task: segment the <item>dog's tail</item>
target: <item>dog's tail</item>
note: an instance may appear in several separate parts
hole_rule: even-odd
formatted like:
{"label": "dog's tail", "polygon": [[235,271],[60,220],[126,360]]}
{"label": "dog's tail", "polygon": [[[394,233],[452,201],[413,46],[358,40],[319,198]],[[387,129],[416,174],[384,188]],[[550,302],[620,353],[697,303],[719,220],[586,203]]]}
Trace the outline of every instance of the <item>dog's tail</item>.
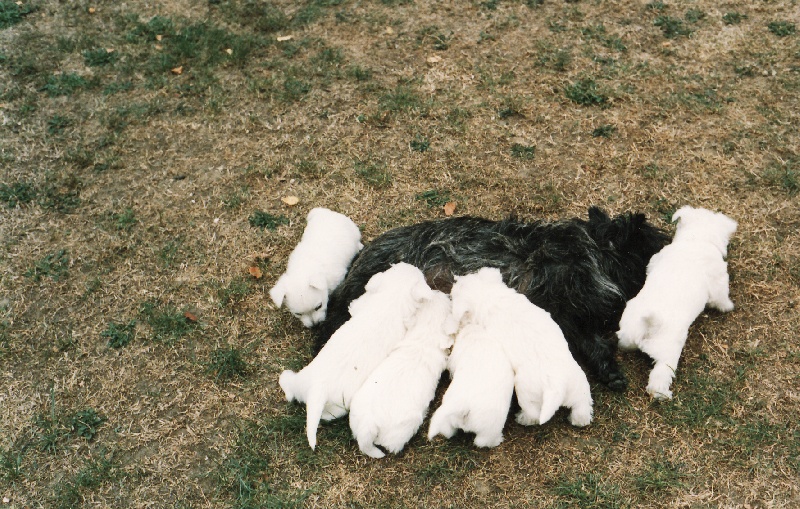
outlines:
{"label": "dog's tail", "polygon": [[545,423],[551,419],[560,407],[563,400],[563,396],[557,392],[549,389],[544,389],[542,396],[542,405],[539,418],[539,423],[540,425]]}
{"label": "dog's tail", "polygon": [[324,388],[315,387],[310,390],[306,400],[307,424],[307,436],[310,447],[314,450],[316,445],[316,435],[320,420],[322,416],[325,406],[327,400]]}

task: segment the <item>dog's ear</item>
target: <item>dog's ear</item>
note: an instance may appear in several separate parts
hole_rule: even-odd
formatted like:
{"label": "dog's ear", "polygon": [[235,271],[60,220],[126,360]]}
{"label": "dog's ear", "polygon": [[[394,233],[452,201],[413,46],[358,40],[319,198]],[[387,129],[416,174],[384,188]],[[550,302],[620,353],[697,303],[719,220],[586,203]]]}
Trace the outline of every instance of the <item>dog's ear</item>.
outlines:
{"label": "dog's ear", "polygon": [[690,214],[693,208],[689,206],[683,206],[673,213],[671,220],[671,222],[675,223],[689,214]]}
{"label": "dog's ear", "polygon": [[607,213],[600,208],[596,206],[591,206],[588,210],[589,221],[593,223],[606,223],[610,221],[610,218]]}
{"label": "dog's ear", "polygon": [[286,291],[286,284],[285,275],[282,275],[273,287],[269,292],[269,294],[272,300],[277,307],[280,308],[284,299]]}

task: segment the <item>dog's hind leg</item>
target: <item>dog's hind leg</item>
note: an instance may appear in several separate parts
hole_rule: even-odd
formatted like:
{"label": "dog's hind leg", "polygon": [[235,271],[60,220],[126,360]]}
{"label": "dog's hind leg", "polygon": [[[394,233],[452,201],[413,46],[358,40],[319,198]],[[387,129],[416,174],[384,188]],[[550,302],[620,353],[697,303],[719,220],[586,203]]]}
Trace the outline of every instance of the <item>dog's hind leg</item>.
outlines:
{"label": "dog's hind leg", "polygon": [[729,277],[726,271],[720,275],[710,282],[710,287],[708,305],[722,312],[731,312],[734,308],[734,304],[729,296]]}
{"label": "dog's hind leg", "polygon": [[657,399],[672,399],[672,393],[670,389],[687,336],[687,331],[678,332],[662,330],[659,334],[653,337],[641,349],[654,360],[655,364],[649,376],[647,391],[653,397]]}

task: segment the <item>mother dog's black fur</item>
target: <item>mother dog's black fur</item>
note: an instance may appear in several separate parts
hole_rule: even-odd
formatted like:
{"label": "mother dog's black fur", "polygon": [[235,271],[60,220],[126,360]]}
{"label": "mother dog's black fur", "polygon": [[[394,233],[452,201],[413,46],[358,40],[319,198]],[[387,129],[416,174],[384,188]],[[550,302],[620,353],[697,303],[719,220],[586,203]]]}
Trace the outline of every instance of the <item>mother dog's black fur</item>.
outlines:
{"label": "mother dog's black fur", "polygon": [[668,242],[668,236],[661,230],[647,223],[644,214],[626,214],[611,218],[599,208],[591,207],[588,222],[579,218],[552,222],[523,223],[512,219],[497,221],[471,217],[463,217],[432,221],[393,229],[381,235],[364,248],[353,262],[345,279],[330,295],[326,319],[317,328],[317,352],[338,328],[349,319],[348,304],[364,292],[364,286],[372,275],[386,270],[394,263],[407,262],[420,268],[433,288],[449,292],[454,275],[464,275],[485,267],[499,267],[507,285],[525,295],[530,301],[548,311],[563,330],[572,352],[599,380],[618,390],[625,389],[626,381],[615,359],[616,341],[608,334],[616,329],[626,301],[635,296],[644,284],[646,267],[651,257]]}

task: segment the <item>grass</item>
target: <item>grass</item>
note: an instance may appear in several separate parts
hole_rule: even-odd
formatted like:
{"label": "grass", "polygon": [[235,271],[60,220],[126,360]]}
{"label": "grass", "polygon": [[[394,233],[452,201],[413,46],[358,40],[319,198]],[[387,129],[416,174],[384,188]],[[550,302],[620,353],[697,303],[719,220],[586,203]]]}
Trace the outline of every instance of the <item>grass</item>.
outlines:
{"label": "grass", "polygon": [[[622,507],[793,506],[800,463],[798,402],[788,394],[797,374],[797,204],[798,90],[796,21],[784,3],[645,2],[620,10],[605,2],[477,1],[456,6],[430,0],[345,1],[341,0],[80,3],[0,0],[0,243],[3,249],[0,281],[0,495],[9,507],[106,507],[148,505],[203,509],[275,507]],[[598,204],[614,214],[636,211],[673,233],[669,219],[677,207],[689,204],[727,213],[740,223],[727,257],[735,312],[704,311],[692,325],[676,376],[673,401],[653,402],[644,390],[650,365],[645,356],[621,352],[617,357],[631,384],[625,393],[612,394],[593,381],[595,421],[583,429],[570,426],[562,410],[545,426],[507,425],[499,448],[475,449],[467,434],[429,442],[422,429],[401,453],[376,462],[361,455],[345,419],[321,423],[315,452],[306,443],[304,405],[287,402],[277,380],[283,369],[299,370],[312,360],[314,334],[267,296],[304,228],[304,217],[313,206],[338,210],[358,222],[366,246],[389,228],[445,218],[457,201],[455,214],[498,219],[514,215],[524,220],[586,218],[587,207]],[[433,407],[448,385],[445,376]],[[299,196],[293,207],[280,199]],[[257,265],[262,277],[247,275]]]}
{"label": "grass", "polygon": [[113,322],[109,323],[106,329],[101,333],[101,337],[106,338],[108,346],[115,349],[125,347],[134,339],[136,322],[134,319],[125,324],[118,324]]}

